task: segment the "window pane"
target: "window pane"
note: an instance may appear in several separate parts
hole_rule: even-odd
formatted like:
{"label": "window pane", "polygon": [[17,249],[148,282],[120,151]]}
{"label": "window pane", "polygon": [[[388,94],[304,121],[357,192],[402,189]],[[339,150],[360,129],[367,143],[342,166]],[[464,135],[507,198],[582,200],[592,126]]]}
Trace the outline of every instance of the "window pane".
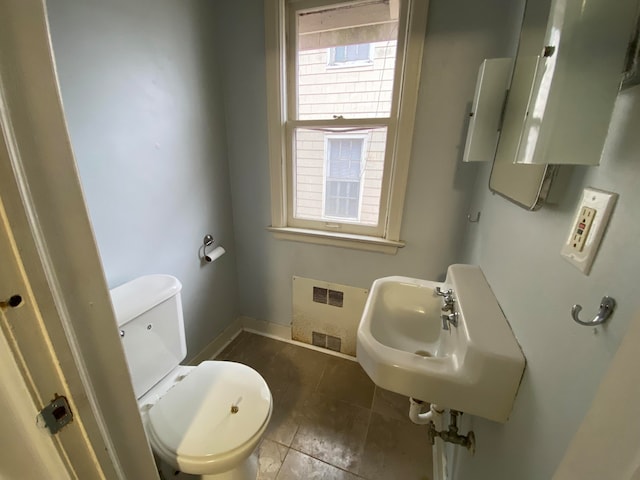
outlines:
{"label": "window pane", "polygon": [[329,53],[329,64],[333,66],[354,66],[352,65],[347,65],[351,62],[366,62],[371,61],[370,55],[371,49],[371,43],[367,43],[363,44],[359,44],[343,46],[331,47]]}
{"label": "window pane", "polygon": [[345,46],[337,46],[339,47],[334,47],[332,48],[333,58],[333,64],[338,63],[342,63],[347,61],[347,50]]}
{"label": "window pane", "polygon": [[343,6],[331,6],[319,11],[305,11],[298,14],[297,59],[297,120],[331,119],[340,116],[347,118],[378,118],[390,116],[398,30],[397,17],[393,19],[389,3],[379,2]]}
{"label": "window pane", "polygon": [[294,181],[293,214],[294,218],[329,222],[337,220],[362,225],[377,225],[379,213],[387,129],[383,127],[363,129],[354,132],[337,129],[326,130],[296,129],[294,133],[293,172]]}
{"label": "window pane", "polygon": [[363,137],[356,138],[327,138],[328,160],[327,176],[331,178],[340,179],[359,179],[361,164],[364,139]]}
{"label": "window pane", "polygon": [[327,187],[325,201],[325,216],[330,217],[336,217],[357,220],[358,216],[358,209],[360,194],[360,181],[343,181],[327,179]]}

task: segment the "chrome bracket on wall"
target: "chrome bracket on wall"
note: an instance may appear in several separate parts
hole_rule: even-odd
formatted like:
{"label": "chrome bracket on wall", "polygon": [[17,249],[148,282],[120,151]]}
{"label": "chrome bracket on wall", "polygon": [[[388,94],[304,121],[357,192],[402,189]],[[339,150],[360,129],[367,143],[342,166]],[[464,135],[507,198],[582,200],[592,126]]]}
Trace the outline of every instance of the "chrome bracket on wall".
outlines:
{"label": "chrome bracket on wall", "polygon": [[470,223],[478,223],[480,219],[481,212],[479,210],[473,218],[470,213],[467,216],[467,221]]}

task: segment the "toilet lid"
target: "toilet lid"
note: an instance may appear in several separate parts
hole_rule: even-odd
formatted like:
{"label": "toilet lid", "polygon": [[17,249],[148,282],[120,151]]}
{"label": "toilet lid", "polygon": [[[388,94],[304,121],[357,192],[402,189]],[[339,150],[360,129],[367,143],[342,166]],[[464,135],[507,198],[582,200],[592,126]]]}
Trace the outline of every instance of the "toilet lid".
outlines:
{"label": "toilet lid", "polygon": [[271,405],[271,394],[265,381],[256,371],[245,365],[233,362],[207,361],[202,363],[164,395],[149,411],[149,426],[153,431],[155,440],[161,442],[163,447],[177,456],[206,458],[229,452],[245,444],[257,433],[269,416]]}

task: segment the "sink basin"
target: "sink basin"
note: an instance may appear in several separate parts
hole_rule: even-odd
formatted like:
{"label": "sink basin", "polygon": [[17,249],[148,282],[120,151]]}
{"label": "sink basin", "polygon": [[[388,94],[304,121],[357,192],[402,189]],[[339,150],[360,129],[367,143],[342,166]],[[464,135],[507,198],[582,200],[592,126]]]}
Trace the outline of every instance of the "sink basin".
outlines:
{"label": "sink basin", "polygon": [[[381,278],[374,282],[364,309],[357,335],[357,359],[377,386],[411,397],[496,421],[505,422],[510,414],[525,366],[525,359],[509,325],[480,268],[472,265],[450,265],[444,283],[398,276]],[[443,299],[434,292],[437,286],[443,290],[452,289],[455,300],[454,308],[458,315],[458,326],[444,330],[441,319]]]}

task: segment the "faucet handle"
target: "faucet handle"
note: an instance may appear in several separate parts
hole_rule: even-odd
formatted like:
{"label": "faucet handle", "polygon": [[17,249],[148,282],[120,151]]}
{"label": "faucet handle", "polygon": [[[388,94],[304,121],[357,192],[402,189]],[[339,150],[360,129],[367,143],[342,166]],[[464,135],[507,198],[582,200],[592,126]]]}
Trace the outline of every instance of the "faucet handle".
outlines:
{"label": "faucet handle", "polygon": [[451,325],[457,328],[458,326],[458,316],[459,316],[458,312],[453,312],[453,313],[441,315],[442,322],[442,326],[443,330],[450,330],[450,325]]}
{"label": "faucet handle", "polygon": [[435,291],[436,295],[445,297],[449,296],[449,297],[453,294],[453,290],[451,289],[444,291],[439,287],[436,287]]}

